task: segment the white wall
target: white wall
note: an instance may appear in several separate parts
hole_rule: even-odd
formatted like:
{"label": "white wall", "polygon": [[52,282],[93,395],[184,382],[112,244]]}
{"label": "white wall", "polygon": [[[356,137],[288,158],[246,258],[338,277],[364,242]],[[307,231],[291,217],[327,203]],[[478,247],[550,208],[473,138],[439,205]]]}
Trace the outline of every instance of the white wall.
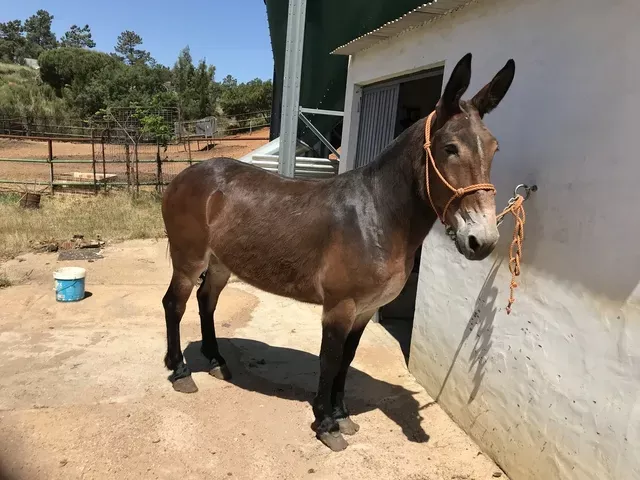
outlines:
{"label": "white wall", "polygon": [[[424,244],[409,369],[435,398],[514,479],[639,479],[640,473],[640,220],[637,211],[640,201],[640,56],[640,2],[636,0],[478,0],[460,11],[355,55],[350,62],[346,107],[351,107],[359,85],[445,61],[445,83],[456,61],[469,51],[474,54],[471,96],[512,57],[516,60],[516,78],[502,105],[485,119],[502,146],[493,163],[492,178],[498,189],[498,203],[502,207],[518,182],[537,183],[540,189],[528,203],[523,272],[512,315],[505,314],[509,277],[506,255],[513,222],[505,222],[497,253],[483,262],[468,262],[457,253],[438,226]],[[354,109],[345,116],[344,156],[347,169],[353,162],[358,115]]]}

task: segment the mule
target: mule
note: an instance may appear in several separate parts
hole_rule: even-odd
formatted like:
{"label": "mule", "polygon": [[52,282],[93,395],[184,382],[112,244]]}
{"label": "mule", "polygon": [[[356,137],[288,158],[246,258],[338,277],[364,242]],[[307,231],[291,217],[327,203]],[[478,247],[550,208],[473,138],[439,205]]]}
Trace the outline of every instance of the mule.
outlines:
{"label": "mule", "polygon": [[288,179],[230,158],[217,158],[189,167],[174,178],[164,193],[162,210],[173,268],[171,282],[163,299],[167,332],[166,368],[170,369],[174,390],[187,393],[198,390],[181,352],[179,327],[188,298],[200,278],[202,282],[197,290],[202,336],[202,353],[210,362],[210,375],[225,380],[232,375],[218,348],[213,317],[219,297],[232,273],[247,283],[270,293],[322,306],[322,333],[319,384],[312,404],[316,437],[335,452],[348,446],[343,436],[355,434],[360,427],[350,419],[344,398],[346,376],[364,330],[376,310],[393,300],[400,293],[413,267],[416,252],[439,216],[453,235],[458,251],[470,260],[482,260],[490,254],[498,240],[493,186],[489,182],[491,163],[499,144],[482,119],[500,103],[512,83],[516,64],[510,59],[498,74],[468,102],[460,99],[471,83],[471,54],[466,55],[456,64],[432,115],[408,128],[370,164],[325,180]]}

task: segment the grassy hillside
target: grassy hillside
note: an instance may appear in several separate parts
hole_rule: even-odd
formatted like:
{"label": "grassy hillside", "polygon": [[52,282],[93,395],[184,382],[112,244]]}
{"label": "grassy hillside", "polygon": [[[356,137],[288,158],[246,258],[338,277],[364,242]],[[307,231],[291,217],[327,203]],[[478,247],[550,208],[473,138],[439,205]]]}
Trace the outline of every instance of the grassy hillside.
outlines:
{"label": "grassy hillside", "polygon": [[54,90],[40,80],[39,73],[31,68],[12,64],[0,63],[0,118],[4,117],[9,118],[21,117],[25,118],[48,117],[58,120],[63,120],[67,115],[67,108],[64,101],[56,96]]}

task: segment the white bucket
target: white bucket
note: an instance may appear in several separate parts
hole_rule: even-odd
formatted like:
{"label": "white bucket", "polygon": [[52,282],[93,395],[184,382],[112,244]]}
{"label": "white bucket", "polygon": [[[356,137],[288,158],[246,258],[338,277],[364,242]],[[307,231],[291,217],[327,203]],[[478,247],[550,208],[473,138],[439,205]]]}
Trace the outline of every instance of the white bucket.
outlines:
{"label": "white bucket", "polygon": [[79,267],[62,267],[53,273],[54,279],[61,280],[75,280],[82,279],[86,277],[86,269]]}
{"label": "white bucket", "polygon": [[82,300],[85,296],[85,285],[86,269],[79,267],[63,267],[56,271],[53,275],[55,283],[56,300],[60,302],[72,302]]}

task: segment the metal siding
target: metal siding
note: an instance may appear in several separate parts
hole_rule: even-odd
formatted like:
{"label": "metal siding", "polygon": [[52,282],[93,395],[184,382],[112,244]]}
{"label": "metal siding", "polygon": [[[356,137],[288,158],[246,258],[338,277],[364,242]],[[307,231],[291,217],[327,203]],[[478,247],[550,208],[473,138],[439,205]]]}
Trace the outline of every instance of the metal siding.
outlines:
{"label": "metal siding", "polygon": [[[425,0],[322,0],[307,2],[307,8],[303,57],[303,66],[301,74],[300,105],[310,108],[318,108],[343,111],[347,78],[348,62],[346,58],[329,54],[336,47],[364,34],[424,4]],[[281,108],[287,23],[289,2],[285,0],[265,0],[274,60],[274,74],[276,88],[273,93],[273,103],[278,106],[275,113]],[[342,122],[341,117],[319,116],[313,120],[316,128],[327,137],[334,128]],[[313,145],[316,141],[314,134],[301,124],[298,130],[298,139]],[[277,119],[274,130],[278,128]]]}
{"label": "metal siding", "polygon": [[[394,20],[389,21],[369,32],[352,40],[330,52],[335,55],[352,55],[372,46],[383,40],[394,36],[410,28],[427,23],[435,19],[448,14],[464,7],[472,2],[468,0],[437,0],[427,4],[420,5],[414,9],[401,15]],[[393,4],[396,2],[389,2],[388,3]]]}
{"label": "metal siding", "polygon": [[368,89],[363,89],[360,111],[360,123],[356,151],[355,168],[362,167],[375,159],[393,139],[394,135],[399,89],[399,84],[382,87],[372,87]]}

